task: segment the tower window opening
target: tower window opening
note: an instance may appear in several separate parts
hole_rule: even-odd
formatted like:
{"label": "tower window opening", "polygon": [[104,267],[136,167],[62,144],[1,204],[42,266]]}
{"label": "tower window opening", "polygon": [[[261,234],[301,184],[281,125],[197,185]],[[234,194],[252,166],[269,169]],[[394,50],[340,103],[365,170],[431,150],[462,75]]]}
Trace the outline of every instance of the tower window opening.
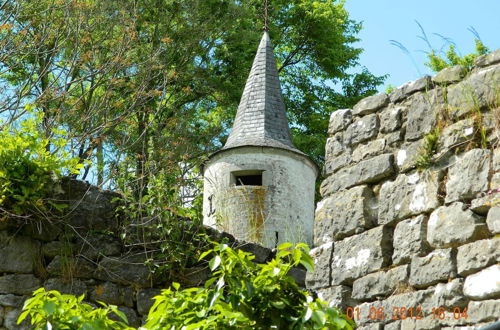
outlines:
{"label": "tower window opening", "polygon": [[243,186],[247,185],[254,186],[262,186],[262,173],[258,173],[260,174],[242,175],[235,175],[235,185],[238,186]]}

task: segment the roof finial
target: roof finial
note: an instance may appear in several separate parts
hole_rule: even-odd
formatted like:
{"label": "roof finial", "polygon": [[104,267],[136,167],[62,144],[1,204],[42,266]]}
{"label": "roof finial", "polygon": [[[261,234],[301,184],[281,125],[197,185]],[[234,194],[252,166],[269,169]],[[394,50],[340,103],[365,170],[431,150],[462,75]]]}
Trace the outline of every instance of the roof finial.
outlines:
{"label": "roof finial", "polygon": [[264,23],[263,30],[265,31],[269,31],[269,11],[269,5],[268,0],[264,0]]}

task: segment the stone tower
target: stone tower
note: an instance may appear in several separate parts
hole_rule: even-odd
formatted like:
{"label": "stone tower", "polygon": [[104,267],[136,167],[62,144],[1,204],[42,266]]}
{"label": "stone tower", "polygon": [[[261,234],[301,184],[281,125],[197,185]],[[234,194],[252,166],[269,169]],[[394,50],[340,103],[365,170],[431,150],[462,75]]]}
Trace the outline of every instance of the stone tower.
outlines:
{"label": "stone tower", "polygon": [[262,36],[237,112],[231,133],[224,147],[216,153],[212,154],[203,169],[204,181],[204,197],[203,206],[204,224],[229,232],[239,239],[255,242],[271,248],[283,242],[304,242],[312,245],[313,231],[315,183],[318,172],[317,166],[292,144],[274,56],[267,30]]}

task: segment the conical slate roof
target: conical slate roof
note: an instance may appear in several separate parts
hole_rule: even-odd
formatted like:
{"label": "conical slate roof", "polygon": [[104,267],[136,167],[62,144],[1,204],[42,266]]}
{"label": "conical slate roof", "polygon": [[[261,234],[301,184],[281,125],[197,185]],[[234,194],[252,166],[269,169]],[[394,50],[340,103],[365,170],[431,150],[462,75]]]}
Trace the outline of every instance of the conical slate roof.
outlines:
{"label": "conical slate roof", "polygon": [[266,30],[260,42],[236,115],[232,130],[226,143],[222,150],[245,146],[262,146],[280,148],[303,154],[293,145],[288,124],[277,70],[272,47],[269,36]]}

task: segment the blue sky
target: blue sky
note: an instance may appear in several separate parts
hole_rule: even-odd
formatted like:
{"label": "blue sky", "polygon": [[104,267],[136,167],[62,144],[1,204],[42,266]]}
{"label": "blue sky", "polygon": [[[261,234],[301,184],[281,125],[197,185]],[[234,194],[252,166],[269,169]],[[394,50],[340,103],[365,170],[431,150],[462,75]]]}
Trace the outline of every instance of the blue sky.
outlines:
{"label": "blue sky", "polygon": [[[429,47],[417,36],[422,34],[415,20],[421,24],[434,48],[440,48],[444,45],[444,41],[433,33],[451,38],[461,53],[466,54],[474,51],[474,35],[467,29],[472,26],[478,33],[481,39],[490,50],[500,49],[500,0],[346,0],[345,5],[352,19],[363,23],[363,28],[358,36],[361,40],[356,46],[365,49],[360,58],[360,64],[367,67],[372,73],[378,75],[389,74],[384,86],[380,87],[381,92],[388,85],[398,86],[408,81],[416,79],[421,75],[431,73],[423,64],[426,60],[425,55],[420,50],[427,51]],[[390,40],[395,40],[403,44],[411,53],[416,65],[412,62],[411,58],[398,48],[390,44]]]}

